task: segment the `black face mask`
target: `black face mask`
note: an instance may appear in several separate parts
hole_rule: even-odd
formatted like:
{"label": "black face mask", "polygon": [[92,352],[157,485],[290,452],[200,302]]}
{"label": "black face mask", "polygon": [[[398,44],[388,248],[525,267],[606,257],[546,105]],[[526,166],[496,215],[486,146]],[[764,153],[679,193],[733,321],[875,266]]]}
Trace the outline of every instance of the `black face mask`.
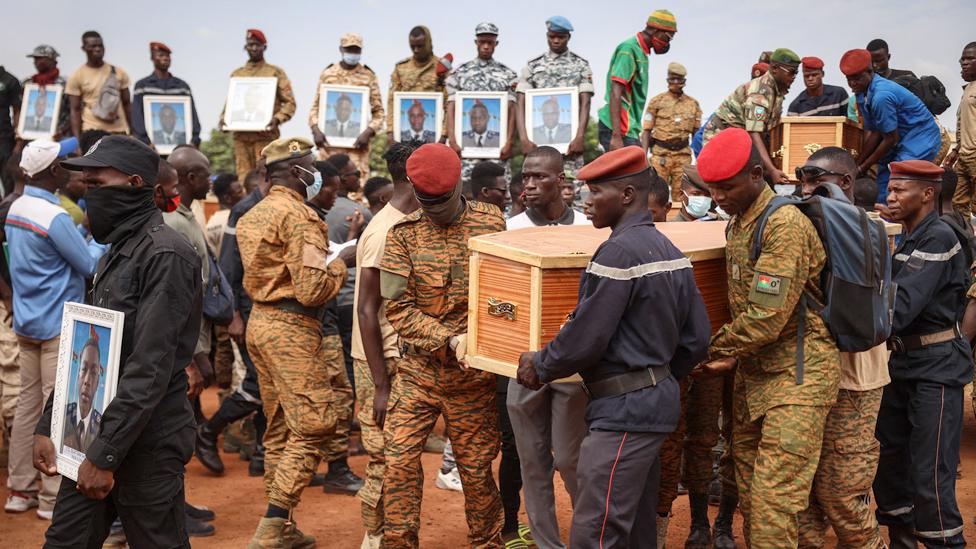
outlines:
{"label": "black face mask", "polygon": [[104,244],[117,242],[143,224],[157,211],[153,198],[153,189],[148,187],[139,188],[126,185],[114,185],[89,189],[86,195],[87,212],[91,234],[97,242]]}

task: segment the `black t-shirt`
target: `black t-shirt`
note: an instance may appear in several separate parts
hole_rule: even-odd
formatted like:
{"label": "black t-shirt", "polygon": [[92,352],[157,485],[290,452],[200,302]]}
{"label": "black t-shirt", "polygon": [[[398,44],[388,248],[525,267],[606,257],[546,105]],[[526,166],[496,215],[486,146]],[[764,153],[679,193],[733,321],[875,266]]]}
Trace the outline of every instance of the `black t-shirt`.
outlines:
{"label": "black t-shirt", "polygon": [[0,66],[0,138],[7,137],[13,137],[14,133],[14,127],[11,120],[11,108],[20,108],[22,97],[22,88],[18,79],[6,71],[3,66]]}

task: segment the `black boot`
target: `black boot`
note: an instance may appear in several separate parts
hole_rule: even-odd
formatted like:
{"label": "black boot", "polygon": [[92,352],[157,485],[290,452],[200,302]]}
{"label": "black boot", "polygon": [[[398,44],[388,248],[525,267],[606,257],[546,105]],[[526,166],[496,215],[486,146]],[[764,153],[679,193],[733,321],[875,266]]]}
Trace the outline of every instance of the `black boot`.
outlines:
{"label": "black boot", "polygon": [[258,409],[260,405],[246,400],[238,393],[233,393],[222,402],[218,410],[210,420],[200,425],[197,431],[195,453],[200,462],[209,470],[218,475],[224,473],[224,466],[221,460],[217,446],[217,437],[225,428],[228,424],[244,417]]}
{"label": "black boot", "polygon": [[364,486],[364,481],[354,473],[350,469],[345,459],[340,459],[329,463],[328,473],[325,476],[323,490],[327,493],[338,493],[351,495],[355,495]]}
{"label": "black boot", "polygon": [[734,512],[738,504],[738,500],[737,496],[723,496],[720,503],[719,512],[714,524],[713,545],[714,549],[736,549],[735,540],[732,530]]}
{"label": "black boot", "polygon": [[710,549],[712,540],[710,526],[708,516],[708,495],[704,494],[689,492],[689,497],[691,513],[691,525],[689,535],[685,543],[685,549]]}
{"label": "black boot", "polygon": [[259,438],[256,442],[255,449],[250,459],[248,467],[248,476],[255,477],[263,476],[265,471],[264,464],[264,460],[265,450],[263,444]]}
{"label": "black boot", "polygon": [[195,450],[195,454],[204,467],[213,473],[219,475],[224,474],[224,466],[218,452],[217,443],[217,437],[221,430],[212,429],[210,421],[201,425],[197,428]]}
{"label": "black boot", "polygon": [[890,540],[889,549],[917,549],[917,541],[915,536],[913,527],[906,525],[890,525],[888,531]]}

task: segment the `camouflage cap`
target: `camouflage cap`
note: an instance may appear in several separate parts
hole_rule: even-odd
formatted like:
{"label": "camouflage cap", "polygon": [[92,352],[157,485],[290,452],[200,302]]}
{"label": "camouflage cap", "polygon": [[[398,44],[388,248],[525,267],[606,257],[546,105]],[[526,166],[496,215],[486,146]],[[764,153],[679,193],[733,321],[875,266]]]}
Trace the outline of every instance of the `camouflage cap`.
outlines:
{"label": "camouflage cap", "polygon": [[33,52],[27,55],[26,57],[35,58],[41,57],[42,58],[46,58],[57,59],[59,55],[55,48],[49,45],[41,44],[34,48]]}
{"label": "camouflage cap", "polygon": [[340,47],[363,47],[363,39],[361,35],[354,33],[346,33],[341,36],[340,41]]}
{"label": "camouflage cap", "polygon": [[800,57],[792,50],[785,48],[779,48],[774,50],[770,58],[770,62],[793,67],[798,67],[801,62]]}
{"label": "camouflage cap", "polygon": [[475,35],[489,34],[498,36],[499,32],[498,26],[491,22],[480,22],[476,27],[475,31]]}
{"label": "camouflage cap", "polygon": [[676,62],[672,62],[668,64],[667,70],[668,74],[673,74],[678,75],[683,77],[687,75],[687,69],[681,64]]}
{"label": "camouflage cap", "polygon": [[308,139],[301,137],[283,137],[269,143],[260,153],[265,159],[266,165],[269,166],[275,163],[301,157],[312,153],[315,148],[314,144]]}

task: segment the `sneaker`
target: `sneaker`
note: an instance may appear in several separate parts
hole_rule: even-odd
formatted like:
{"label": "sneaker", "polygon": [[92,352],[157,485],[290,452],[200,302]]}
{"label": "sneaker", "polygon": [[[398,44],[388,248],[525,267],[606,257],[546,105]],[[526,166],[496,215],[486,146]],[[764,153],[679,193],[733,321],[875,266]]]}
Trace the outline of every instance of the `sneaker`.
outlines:
{"label": "sneaker", "polygon": [[209,522],[215,520],[215,512],[204,506],[195,506],[187,502],[184,502],[184,508],[187,516],[194,519],[205,522]]}
{"label": "sneaker", "polygon": [[450,472],[445,473],[440,470],[438,472],[435,485],[440,489],[462,492],[462,485],[457,468],[453,468]]}
{"label": "sneaker", "polygon": [[187,515],[185,515],[185,524],[186,532],[189,537],[208,537],[214,535],[215,531],[215,527],[213,525],[202,522]]}
{"label": "sneaker", "polygon": [[347,466],[339,466],[331,470],[325,475],[323,487],[324,492],[329,493],[337,493],[351,495],[357,494],[364,484],[363,479],[358,476]]}
{"label": "sneaker", "polygon": [[29,509],[38,507],[39,503],[36,493],[23,492],[10,490],[5,506],[5,511],[9,513],[20,513],[28,511]]}
{"label": "sneaker", "polygon": [[37,517],[42,520],[51,521],[53,517],[53,510],[44,510],[38,509],[36,512]]}

